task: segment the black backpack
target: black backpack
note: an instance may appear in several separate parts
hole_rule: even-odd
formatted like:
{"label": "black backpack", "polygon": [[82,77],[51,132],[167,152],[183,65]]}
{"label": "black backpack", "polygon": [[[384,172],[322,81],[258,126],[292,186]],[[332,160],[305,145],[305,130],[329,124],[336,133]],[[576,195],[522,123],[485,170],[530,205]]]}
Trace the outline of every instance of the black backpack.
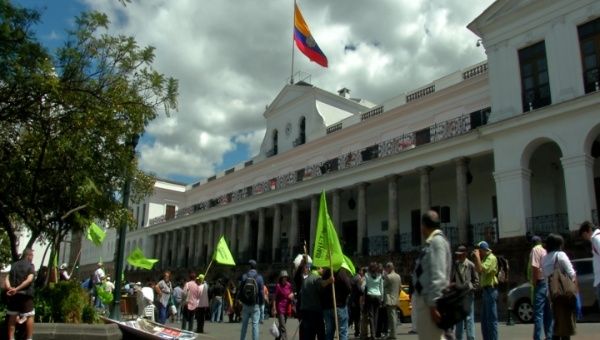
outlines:
{"label": "black backpack", "polygon": [[463,320],[470,313],[470,301],[469,294],[471,290],[468,285],[452,284],[444,290],[442,297],[435,301],[441,317],[440,322],[436,325],[441,329],[448,330],[461,320]]}
{"label": "black backpack", "polygon": [[255,277],[247,277],[243,283],[240,289],[240,294],[239,298],[242,303],[246,305],[254,305],[257,303],[258,293],[258,285]]}

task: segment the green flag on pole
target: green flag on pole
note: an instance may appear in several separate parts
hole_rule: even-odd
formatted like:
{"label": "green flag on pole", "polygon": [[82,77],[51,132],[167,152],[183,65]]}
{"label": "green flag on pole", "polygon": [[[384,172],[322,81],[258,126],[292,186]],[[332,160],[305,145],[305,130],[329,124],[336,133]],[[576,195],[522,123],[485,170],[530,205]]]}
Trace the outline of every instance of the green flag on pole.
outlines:
{"label": "green flag on pole", "polygon": [[97,225],[93,222],[92,222],[89,227],[87,231],[87,239],[97,246],[100,246],[106,236],[106,233]]}
{"label": "green flag on pole", "polygon": [[347,269],[353,276],[357,274],[356,273],[355,267],[353,263],[350,258],[348,258],[345,254],[344,256],[344,262],[341,267]]}
{"label": "green flag on pole", "polygon": [[[325,192],[323,190],[320,200],[320,204],[317,222],[313,255],[313,266],[318,267],[333,267],[333,270],[336,271],[341,268],[345,261],[341,246],[335,228],[327,210],[327,205]],[[331,252],[331,263],[329,257]]]}
{"label": "green flag on pole", "polygon": [[233,257],[229,249],[225,240],[224,236],[221,237],[213,254],[213,260],[220,264],[225,265],[235,266],[236,265]]}
{"label": "green flag on pole", "polygon": [[149,270],[151,270],[154,264],[158,262],[158,259],[150,259],[145,257],[142,251],[139,247],[136,247],[129,255],[127,258],[127,262],[132,266],[141,268]]}

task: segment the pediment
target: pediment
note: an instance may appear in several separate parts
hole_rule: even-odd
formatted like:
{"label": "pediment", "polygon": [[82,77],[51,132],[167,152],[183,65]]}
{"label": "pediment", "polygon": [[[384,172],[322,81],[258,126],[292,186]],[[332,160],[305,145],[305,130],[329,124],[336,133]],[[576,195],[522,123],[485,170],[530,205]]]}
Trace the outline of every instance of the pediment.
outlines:
{"label": "pediment", "polygon": [[282,108],[304,96],[314,88],[311,84],[302,85],[295,84],[291,85],[288,84],[283,88],[272,102],[268,106],[263,114],[264,117],[267,118],[275,113],[280,111]]}
{"label": "pediment", "polygon": [[476,34],[481,37],[485,27],[492,26],[495,22],[508,20],[509,22],[513,17],[516,21],[520,16],[515,14],[522,14],[524,8],[534,5],[544,5],[544,3],[551,3],[557,0],[497,0],[467,26],[472,31]]}

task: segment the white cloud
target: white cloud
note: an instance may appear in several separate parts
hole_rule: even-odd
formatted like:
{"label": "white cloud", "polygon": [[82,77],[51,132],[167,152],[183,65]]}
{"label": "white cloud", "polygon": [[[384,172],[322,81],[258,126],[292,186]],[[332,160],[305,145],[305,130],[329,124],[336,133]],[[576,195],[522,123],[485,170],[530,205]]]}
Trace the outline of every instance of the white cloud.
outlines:
{"label": "white cloud", "polygon": [[[155,0],[135,1],[124,7],[117,1],[102,1],[86,0],[90,7],[106,12],[113,22],[111,31],[131,35],[142,45],[156,46],[155,66],[158,70],[180,80],[179,110],[169,118],[161,117],[150,124],[147,131],[154,142],[140,146],[140,163],[143,168],[161,176],[184,175],[195,177],[209,176],[222,166],[223,155],[236,149],[242,144],[247,144],[250,151],[249,158],[258,152],[264,131],[263,110],[276,96],[289,76],[293,9],[290,1],[266,0],[233,1]],[[334,0],[328,1],[302,0],[299,4],[316,40],[329,59],[330,69],[324,69],[309,61],[297,51],[295,69],[310,73],[314,85],[333,92],[342,87],[350,87],[353,95],[378,103],[420,86],[454,71],[485,59],[484,50],[475,46],[476,38],[465,26],[494,0],[395,0],[361,1]]]}

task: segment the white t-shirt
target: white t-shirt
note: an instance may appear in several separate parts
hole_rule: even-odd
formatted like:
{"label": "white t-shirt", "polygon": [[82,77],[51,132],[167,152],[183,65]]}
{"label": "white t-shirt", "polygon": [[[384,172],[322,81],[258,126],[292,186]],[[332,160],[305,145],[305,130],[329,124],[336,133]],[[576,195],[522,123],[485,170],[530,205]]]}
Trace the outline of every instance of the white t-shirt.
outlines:
{"label": "white t-shirt", "polygon": [[591,238],[593,258],[594,283],[593,284],[594,288],[600,284],[600,229],[596,229],[593,233]]}
{"label": "white t-shirt", "polygon": [[542,260],[542,267],[543,273],[546,279],[554,272],[555,261],[558,267],[568,276],[572,279],[575,278],[576,273],[568,257],[565,252],[561,251],[553,251],[544,256]]}
{"label": "white t-shirt", "polygon": [[100,284],[102,281],[102,279],[105,275],[105,273],[103,269],[102,268],[98,268],[94,273],[94,277],[93,282],[95,284]]}

